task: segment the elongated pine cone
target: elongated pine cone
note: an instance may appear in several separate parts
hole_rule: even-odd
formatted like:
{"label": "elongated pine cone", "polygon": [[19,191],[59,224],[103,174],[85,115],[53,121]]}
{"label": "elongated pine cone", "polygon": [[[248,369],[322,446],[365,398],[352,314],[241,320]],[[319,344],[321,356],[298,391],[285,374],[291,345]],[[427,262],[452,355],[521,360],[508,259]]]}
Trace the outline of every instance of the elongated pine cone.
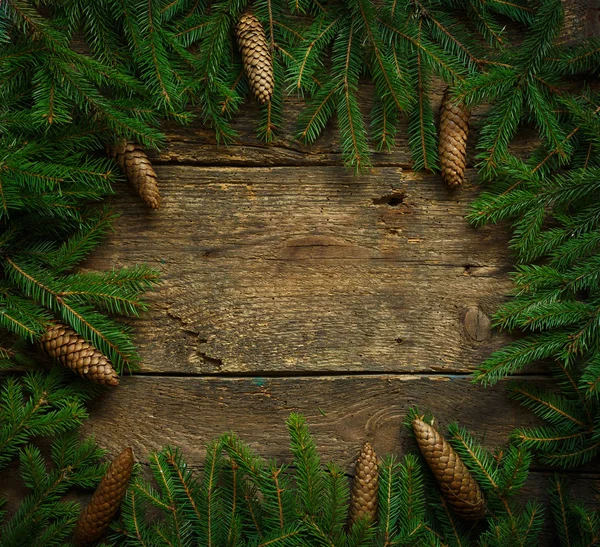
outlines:
{"label": "elongated pine cone", "polygon": [[452,508],[456,514],[466,520],[479,520],[485,515],[486,509],[484,498],[479,486],[453,448],[439,433],[434,427],[420,419],[416,419],[412,423],[413,428],[420,450],[440,485],[442,494],[447,502]]}
{"label": "elongated pine cone", "polygon": [[466,153],[470,114],[465,105],[455,101],[451,97],[450,88],[446,88],[442,101],[440,115],[439,153],[442,177],[449,187],[456,187],[464,182],[466,163]]}
{"label": "elongated pine cone", "polygon": [[161,199],[156,174],[151,163],[142,147],[137,143],[129,141],[123,141],[108,148],[109,156],[115,159],[128,180],[134,187],[143,200],[151,209],[159,209]]}
{"label": "elongated pine cone", "polygon": [[118,376],[111,363],[106,356],[68,326],[60,323],[56,323],[49,328],[40,340],[40,345],[46,353],[57,360],[63,365],[79,375],[96,383],[111,386],[115,386],[119,384]]}
{"label": "elongated pine cone", "polygon": [[366,517],[372,522],[376,521],[377,515],[379,473],[376,454],[369,442],[365,442],[357,459],[350,503],[349,516],[349,528],[360,519]]}
{"label": "elongated pine cone", "polygon": [[266,35],[263,26],[255,15],[250,12],[245,12],[241,16],[235,28],[236,37],[242,56],[244,69],[255,97],[262,105],[271,100],[274,88],[273,64]]}
{"label": "elongated pine cone", "polygon": [[126,448],[112,462],[93,495],[89,503],[81,513],[75,527],[73,539],[76,545],[85,545],[98,539],[107,530],[125,495],[132,472],[134,463],[133,452],[131,448]]}

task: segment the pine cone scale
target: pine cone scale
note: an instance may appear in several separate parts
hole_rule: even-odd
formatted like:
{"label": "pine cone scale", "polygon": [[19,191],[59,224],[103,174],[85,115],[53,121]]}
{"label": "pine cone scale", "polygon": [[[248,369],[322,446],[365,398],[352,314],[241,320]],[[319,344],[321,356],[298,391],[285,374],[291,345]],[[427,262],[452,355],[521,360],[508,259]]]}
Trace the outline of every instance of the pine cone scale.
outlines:
{"label": "pine cone scale", "polygon": [[272,58],[267,38],[263,26],[255,15],[250,12],[246,12],[241,15],[235,29],[236,37],[241,54],[245,72],[254,95],[261,104],[265,104],[271,100],[274,88],[274,80]]}
{"label": "pine cone scale", "polygon": [[464,182],[466,167],[466,150],[470,117],[470,113],[464,104],[454,102],[451,98],[450,90],[448,87],[444,94],[440,111],[439,155],[440,159],[441,173],[444,180],[450,187],[456,187]]}
{"label": "pine cone scale", "polygon": [[419,419],[415,419],[412,424],[416,439],[423,456],[437,480],[444,497],[455,512],[465,520],[480,520],[485,514],[486,510],[484,498],[479,486],[450,444],[444,439],[434,427]]}
{"label": "pine cone scale", "polygon": [[126,448],[114,459],[93,495],[90,501],[80,515],[74,531],[74,541],[78,546],[90,543],[101,537],[108,527],[113,517],[119,508],[127,489],[132,472],[134,463],[132,448]]}
{"label": "pine cone scale", "polygon": [[109,156],[115,159],[120,168],[136,190],[144,202],[152,209],[158,209],[160,206],[161,198],[158,185],[157,176],[150,161],[142,147],[137,143],[129,141],[125,141],[108,148]]}
{"label": "pine cone scale", "polygon": [[366,442],[363,446],[357,460],[352,490],[349,515],[349,528],[360,519],[366,517],[369,521],[374,522],[377,517],[378,495],[379,477],[377,457],[370,443]]}
{"label": "pine cone scale", "polygon": [[57,322],[45,332],[39,342],[45,353],[54,358],[64,366],[79,375],[96,383],[115,387],[119,382],[118,376],[108,358],[68,326]]}

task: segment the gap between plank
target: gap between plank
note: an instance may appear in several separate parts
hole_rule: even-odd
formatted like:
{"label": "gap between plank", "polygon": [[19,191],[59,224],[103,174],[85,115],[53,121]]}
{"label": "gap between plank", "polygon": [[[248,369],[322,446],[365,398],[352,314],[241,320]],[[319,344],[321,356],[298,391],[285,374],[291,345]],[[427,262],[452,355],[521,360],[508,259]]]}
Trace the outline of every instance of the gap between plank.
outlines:
{"label": "gap between plank", "polygon": [[[174,159],[166,160],[155,158],[151,160],[154,166],[178,166],[191,167],[214,168],[220,168],[227,167],[249,169],[259,169],[280,168],[295,167],[300,169],[312,167],[338,167],[347,170],[341,161],[334,160],[312,161],[306,161],[307,158],[298,157],[303,163],[289,162],[280,162],[257,165],[258,161],[247,162],[241,161],[208,162],[196,161],[187,159],[181,160]],[[406,171],[406,173],[421,173],[421,171],[413,171],[412,164],[406,163],[384,162],[378,162],[372,166],[374,170],[381,167],[400,168]],[[358,181],[361,177],[359,176],[354,178]]]}
{"label": "gap between plank", "polygon": [[[404,373],[380,371],[306,371],[305,373],[291,372],[287,374],[281,371],[231,372],[206,373],[137,371],[122,376],[157,378],[193,378],[198,379],[203,378],[246,379],[259,377],[273,379],[301,379],[354,378],[368,378],[375,377],[405,379],[412,377],[436,380],[445,378],[454,379],[464,379],[472,376],[473,371],[448,373],[438,372],[418,372],[413,371]],[[546,374],[536,373],[523,373],[518,375],[507,376],[503,381],[519,380],[523,379],[532,380],[548,379],[552,377],[550,373]]]}

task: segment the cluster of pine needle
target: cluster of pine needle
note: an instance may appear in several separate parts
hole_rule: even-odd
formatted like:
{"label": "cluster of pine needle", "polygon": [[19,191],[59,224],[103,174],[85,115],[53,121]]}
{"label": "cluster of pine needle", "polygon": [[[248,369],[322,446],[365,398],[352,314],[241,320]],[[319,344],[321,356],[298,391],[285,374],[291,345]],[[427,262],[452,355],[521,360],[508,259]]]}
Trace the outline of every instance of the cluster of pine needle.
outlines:
{"label": "cluster of pine needle", "polygon": [[[114,215],[97,204],[112,194],[117,172],[114,163],[97,152],[119,138],[135,139],[150,145],[160,142],[161,137],[155,126],[160,105],[151,87],[143,85],[144,71],[132,68],[124,57],[118,66],[114,57],[100,51],[97,17],[108,18],[108,11],[96,12],[84,2],[30,2],[8,1],[0,5],[0,148],[1,154],[0,253],[0,326],[6,335],[1,351],[8,364],[22,353],[19,341],[38,342],[56,326],[67,325],[105,356],[117,372],[136,366],[137,354],[126,328],[108,315],[136,315],[146,308],[139,296],[157,282],[157,273],[144,265],[118,269],[107,272],[77,271],[77,267],[110,230]],[[155,108],[144,110],[139,105],[156,103]],[[88,39],[76,40],[80,32]],[[146,33],[141,26],[135,32]]]}
{"label": "cluster of pine needle", "polygon": [[[95,487],[107,467],[100,461],[103,453],[92,440],[82,441],[76,430],[87,417],[86,404],[101,389],[88,379],[111,385],[118,383],[117,374],[136,368],[139,359],[128,328],[113,318],[117,315],[136,316],[147,308],[140,295],[157,283],[157,272],[145,266],[117,268],[104,272],[82,270],[79,265],[110,231],[115,216],[102,204],[113,192],[119,169],[101,150],[121,139],[132,139],[153,147],[163,140],[156,124],[161,111],[156,92],[144,83],[144,71],[133,63],[134,55],[114,57],[99,52],[98,17],[110,21],[109,11],[95,11],[96,3],[2,1],[0,11],[0,367],[12,370],[2,376],[0,394],[0,466],[6,477],[18,460],[27,494],[0,522],[0,544],[5,547],[68,545],[81,507],[68,493]],[[47,369],[42,350],[88,380],[80,379],[61,367]],[[130,32],[146,35],[142,20]]]}
{"label": "cluster of pine needle", "polygon": [[[453,509],[452,499],[442,495],[435,485],[435,479],[417,454],[408,454],[400,458],[390,454],[378,463],[377,480],[368,485],[378,499],[378,510],[356,515],[356,487],[351,497],[347,476],[337,464],[323,464],[302,415],[292,414],[287,421],[293,458],[288,466],[263,460],[234,434],[225,434],[207,446],[203,474],[190,470],[178,449],[168,447],[150,456],[153,481],[138,475],[131,486],[124,503],[120,520],[115,523],[107,545],[178,545],[315,547],[319,546],[378,547],[432,545],[497,547],[518,545],[535,547],[539,543],[546,517],[543,506],[534,500],[522,505],[518,496],[527,479],[532,457],[526,447],[513,445],[493,454],[486,450],[464,429],[455,424],[449,425],[449,444],[481,486],[486,499],[486,517],[475,524],[462,520]],[[561,545],[592,545],[600,539],[600,515],[574,500],[564,479],[554,477],[551,488],[551,511]],[[418,409],[412,409],[407,417],[407,424],[419,418]],[[359,457],[355,481],[361,473]],[[373,458],[370,446],[366,457]]]}
{"label": "cluster of pine needle", "polygon": [[[492,106],[481,132],[477,156],[480,177],[487,183],[484,191],[472,205],[468,219],[476,225],[511,220],[513,230],[511,247],[518,261],[513,278],[515,285],[514,296],[495,313],[495,325],[505,330],[522,332],[523,336],[490,356],[479,368],[474,379],[488,386],[537,362],[544,362],[554,374],[559,390],[541,390],[525,383],[512,384],[510,394],[547,422],[547,426],[514,432],[514,437],[536,452],[543,463],[563,468],[578,466],[592,461],[600,452],[600,235],[600,96],[593,89],[598,76],[600,39],[594,38],[577,45],[560,42],[563,13],[561,2],[546,2],[541,5],[529,31],[520,47],[503,53],[486,73],[460,85],[460,96],[467,104],[490,100]],[[535,125],[541,143],[526,156],[511,142],[523,125]]]}

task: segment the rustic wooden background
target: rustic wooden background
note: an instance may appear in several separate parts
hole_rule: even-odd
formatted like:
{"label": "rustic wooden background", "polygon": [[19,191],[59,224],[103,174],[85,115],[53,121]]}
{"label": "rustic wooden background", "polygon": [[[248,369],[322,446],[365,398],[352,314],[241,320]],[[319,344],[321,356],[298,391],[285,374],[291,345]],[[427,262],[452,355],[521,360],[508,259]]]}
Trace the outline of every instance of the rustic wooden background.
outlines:
{"label": "rustic wooden background", "polygon": [[[503,384],[488,389],[472,384],[470,374],[483,359],[508,340],[490,327],[489,317],[511,290],[512,259],[508,249],[509,232],[506,225],[472,229],[463,218],[479,190],[472,169],[463,188],[448,192],[438,176],[412,171],[404,126],[399,130],[398,145],[391,153],[374,154],[374,169],[356,179],[344,168],[334,127],[309,150],[293,140],[299,101],[288,100],[285,127],[277,143],[266,145],[254,138],[259,109],[250,99],[234,122],[240,136],[238,145],[217,147],[210,130],[196,123],[187,127],[167,126],[168,147],[154,158],[163,197],[162,209],[149,212],[125,183],[120,186],[113,206],[120,215],[115,232],[84,266],[102,270],[144,262],[162,271],[162,285],[148,297],[153,309],[132,324],[143,360],[141,372],[122,379],[121,385],[92,404],[85,430],[113,455],[130,445],[141,462],[150,452],[166,444],[180,446],[193,467],[202,467],[205,443],[222,432],[234,430],[261,455],[290,461],[285,420],[292,410],[305,414],[324,458],[342,464],[352,474],[352,463],[362,442],[369,439],[379,453],[403,453],[414,448],[401,424],[406,408],[415,404],[433,411],[442,427],[454,419],[470,429],[488,448],[503,445],[513,427],[537,423],[530,413],[506,397]],[[598,2],[566,1],[569,36],[590,35],[598,25]],[[599,504],[600,473],[591,466],[571,474],[581,499]],[[548,470],[535,467],[526,490],[543,498]],[[549,382],[542,369],[528,371],[528,379],[541,385]],[[470,141],[472,151],[483,115],[475,111]],[[536,144],[526,132],[516,144],[524,153]],[[443,89],[436,89],[436,107]]]}
{"label": "rustic wooden background", "polygon": [[[285,420],[292,410],[305,414],[324,458],[343,464],[351,475],[353,461],[361,444],[369,439],[380,454],[415,449],[400,425],[408,407],[415,404],[433,411],[442,427],[454,419],[470,429],[488,448],[503,445],[513,427],[537,424],[532,414],[507,398],[502,384],[486,389],[471,382],[470,372],[487,356],[506,342],[508,337],[491,329],[489,317],[512,289],[508,226],[472,227],[463,219],[479,189],[472,169],[464,186],[455,192],[446,189],[437,175],[412,171],[405,126],[398,132],[397,147],[390,153],[374,154],[372,171],[355,179],[343,166],[334,126],[309,150],[293,139],[300,101],[287,100],[286,126],[275,144],[265,145],[254,137],[259,108],[250,99],[233,123],[240,136],[236,146],[216,146],[211,130],[199,124],[166,127],[169,146],[154,158],[163,197],[162,209],[149,212],[125,183],[113,203],[120,216],[115,233],[85,265],[89,268],[106,269],[143,262],[161,270],[163,282],[149,298],[153,310],[132,323],[143,360],[142,369],[94,404],[85,429],[114,454],[130,444],[140,460],[165,444],[180,446],[194,467],[201,467],[206,443],[220,433],[233,429],[262,456],[290,461]],[[574,39],[597,32],[600,2],[565,1],[568,24],[564,39]],[[594,465],[571,474],[579,497],[600,506],[600,474]],[[535,467],[526,492],[543,498],[549,470]],[[525,153],[537,144],[526,131],[516,142],[516,149]],[[475,111],[469,146],[473,152],[483,112]],[[550,383],[543,370],[528,370],[527,378],[542,385]],[[433,99],[438,107],[443,89],[440,84]],[[368,106],[369,89],[366,85],[364,104]]]}

